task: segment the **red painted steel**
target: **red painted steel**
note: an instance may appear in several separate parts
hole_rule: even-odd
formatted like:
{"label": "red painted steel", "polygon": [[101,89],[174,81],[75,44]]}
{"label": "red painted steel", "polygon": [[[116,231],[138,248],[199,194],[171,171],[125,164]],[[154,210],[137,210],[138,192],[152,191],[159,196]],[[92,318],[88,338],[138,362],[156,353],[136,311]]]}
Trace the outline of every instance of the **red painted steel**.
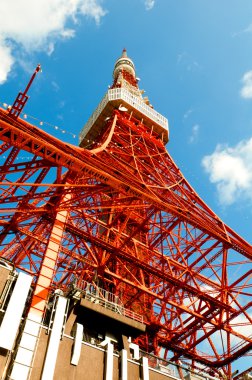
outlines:
{"label": "red painted steel", "polygon": [[19,117],[19,116],[23,110],[27,101],[29,98],[27,94],[38,72],[41,71],[41,67],[40,64],[38,64],[30,80],[23,93],[21,92],[20,91],[16,98],[14,104],[10,107],[9,111],[9,115],[15,118]]}
{"label": "red painted steel", "polygon": [[[251,299],[252,273],[252,247],[224,223],[201,199],[187,181],[172,159],[158,135],[152,133],[144,124],[125,111],[113,110],[109,120],[104,121],[104,132],[89,150],[65,143],[23,120],[13,118],[0,108],[1,167],[0,174],[1,256],[9,260],[18,268],[34,276],[34,285],[41,274],[47,249],[59,213],[67,214],[60,235],[61,243],[57,246],[58,254],[50,290],[61,288],[66,292],[73,282],[80,286],[83,281],[92,282],[120,297],[125,307],[143,315],[148,332],[137,341],[147,351],[162,355],[171,360],[191,363],[192,368],[200,363],[213,373],[224,373],[231,379],[231,363],[252,348],[252,303]],[[113,124],[114,131],[111,137],[110,131]]]}

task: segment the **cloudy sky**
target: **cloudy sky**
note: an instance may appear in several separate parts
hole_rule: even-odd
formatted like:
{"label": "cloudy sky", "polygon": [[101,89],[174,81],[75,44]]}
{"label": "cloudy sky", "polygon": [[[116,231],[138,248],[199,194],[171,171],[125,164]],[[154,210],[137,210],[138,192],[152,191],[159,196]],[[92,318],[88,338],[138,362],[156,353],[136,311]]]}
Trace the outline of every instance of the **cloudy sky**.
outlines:
{"label": "cloudy sky", "polygon": [[170,141],[167,148],[186,177],[198,193],[223,220],[245,238],[252,243],[252,24],[252,0],[43,0],[0,0],[0,98],[1,106],[12,103],[19,91],[24,89],[37,63],[41,63],[43,71],[38,75],[30,93],[30,99],[25,109],[25,118],[61,139],[77,145],[79,131],[103,96],[112,80],[113,65],[124,47],[134,61],[140,81],[140,87],[144,89],[155,109],[167,117],[170,125]]}
{"label": "cloudy sky", "polygon": [[184,174],[202,197],[226,222],[251,242],[252,213],[252,21],[252,0],[204,0],[129,0],[125,1],[111,0],[45,0],[38,2],[31,0],[0,0],[0,102],[9,104],[13,101],[17,93],[24,88],[37,63],[41,63],[43,71],[37,78],[31,91],[31,98],[25,110],[28,120],[37,124],[42,120],[44,129],[60,138],[77,145],[79,131],[111,83],[113,65],[125,46],[135,63],[141,86],[146,92],[155,108],[169,118],[170,130],[170,141],[167,147]]}
{"label": "cloudy sky", "polygon": [[12,103],[18,91],[23,90],[38,61],[42,66],[43,72],[37,77],[30,94],[31,98],[25,110],[28,119],[35,124],[43,121],[43,128],[61,139],[77,144],[79,131],[111,83],[113,65],[125,46],[135,63],[141,86],[146,92],[155,108],[169,119],[170,129],[170,141],[167,148],[186,177],[200,195],[224,221],[251,242],[252,212],[252,4],[251,0],[179,0],[44,0],[39,2],[32,0],[0,0],[0,103]]}

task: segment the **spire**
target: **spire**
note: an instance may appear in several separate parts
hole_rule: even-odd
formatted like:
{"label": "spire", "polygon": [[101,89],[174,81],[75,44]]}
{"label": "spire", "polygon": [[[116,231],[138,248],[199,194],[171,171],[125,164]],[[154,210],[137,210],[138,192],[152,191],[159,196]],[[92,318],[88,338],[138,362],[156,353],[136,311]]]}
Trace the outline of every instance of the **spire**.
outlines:
{"label": "spire", "polygon": [[128,57],[126,48],[124,48],[120,57],[116,61],[114,66],[113,77],[113,83],[110,89],[117,88],[125,88],[132,94],[136,96],[141,99],[141,100],[152,108],[153,108],[149,101],[148,97],[143,97],[142,94],[146,91],[140,90],[138,86],[139,78],[136,77],[135,66],[131,58]]}
{"label": "spire", "polygon": [[113,79],[116,81],[120,73],[124,72],[128,74],[132,77],[133,81],[136,81],[136,77],[135,68],[133,61],[128,57],[126,49],[124,48],[122,52],[122,54],[120,58],[118,58],[115,64],[113,74]]}
{"label": "spire", "polygon": [[120,57],[116,60],[113,73],[113,84],[109,88],[105,96],[81,131],[80,136],[80,146],[90,148],[89,140],[94,141],[103,133],[107,126],[112,114],[112,110],[117,110],[134,114],[134,118],[140,122],[144,122],[147,127],[154,133],[160,136],[165,143],[168,142],[169,135],[168,120],[163,116],[154,110],[147,97],[143,97],[142,95],[145,91],[139,89],[138,84],[139,79],[136,78],[135,67],[132,59],[128,57],[126,49],[124,48]]}
{"label": "spire", "polygon": [[127,57],[127,52],[126,48],[124,48],[122,53],[122,57]]}

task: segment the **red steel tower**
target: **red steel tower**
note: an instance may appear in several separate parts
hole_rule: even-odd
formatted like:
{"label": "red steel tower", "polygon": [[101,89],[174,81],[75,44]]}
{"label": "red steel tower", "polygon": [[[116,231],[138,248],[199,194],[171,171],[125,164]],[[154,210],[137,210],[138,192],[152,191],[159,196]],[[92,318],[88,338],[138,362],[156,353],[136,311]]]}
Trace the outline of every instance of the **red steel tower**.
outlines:
{"label": "red steel tower", "polygon": [[86,282],[99,286],[120,298],[125,308],[143,316],[147,331],[136,339],[142,349],[178,363],[188,363],[193,368],[206,368],[210,373],[231,379],[233,361],[249,352],[252,347],[252,260],[252,247],[223,222],[202,200],[186,180],[165,148],[169,135],[167,119],[157,112],[143,96],[138,86],[134,64],[124,49],[122,56],[116,62],[113,74],[113,83],[81,132],[79,148],[61,141],[19,118],[19,113],[0,109],[1,165],[0,169],[1,257],[10,261],[18,270],[33,276],[33,289],[29,313],[30,319],[40,321],[45,313],[48,297],[56,288],[66,292],[73,288],[82,289]]}

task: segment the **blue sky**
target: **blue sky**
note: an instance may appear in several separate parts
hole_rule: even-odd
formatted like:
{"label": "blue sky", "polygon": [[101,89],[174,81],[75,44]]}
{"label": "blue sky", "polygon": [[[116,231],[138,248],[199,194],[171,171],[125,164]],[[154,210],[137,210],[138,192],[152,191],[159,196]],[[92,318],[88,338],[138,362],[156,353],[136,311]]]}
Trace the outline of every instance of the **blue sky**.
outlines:
{"label": "blue sky", "polygon": [[[2,102],[11,103],[19,90],[23,89],[30,74],[39,61],[44,70],[34,85],[26,113],[60,128],[56,130],[44,124],[44,128],[60,137],[77,144],[76,135],[103,95],[111,81],[113,64],[125,46],[136,65],[138,75],[142,78],[140,86],[144,88],[155,108],[169,118],[171,140],[168,149],[185,175],[198,192],[223,219],[250,241],[252,185],[252,171],[250,156],[252,152],[251,134],[252,118],[252,64],[251,60],[252,22],[251,17],[252,4],[250,0],[232,1],[211,1],[129,0],[125,1],[111,0],[98,1],[92,0],[45,0],[39,3],[26,0],[21,3],[15,0],[9,2],[0,2],[0,52],[2,58],[0,62],[0,96]],[[61,134],[60,129],[67,132]]]}
{"label": "blue sky", "polygon": [[[200,195],[224,221],[251,242],[252,208],[252,92],[252,0],[126,0],[44,0],[40,2],[15,0],[9,1],[0,0],[0,102],[12,103],[19,90],[23,90],[37,63],[41,63],[43,71],[37,78],[30,93],[31,97],[25,109],[25,113],[45,122],[43,128],[62,139],[77,145],[77,135],[111,83],[114,62],[120,55],[123,48],[127,48],[129,56],[134,60],[141,87],[145,90],[155,108],[169,119],[170,129],[170,141],[167,148],[186,177]],[[28,121],[36,123],[35,119],[28,117]]]}
{"label": "blue sky", "polygon": [[19,91],[24,89],[38,62],[42,65],[43,72],[37,76],[30,93],[31,97],[25,109],[28,121],[37,125],[42,121],[41,128],[61,139],[77,145],[77,137],[84,124],[103,96],[112,80],[113,65],[125,46],[136,67],[137,75],[141,78],[140,87],[144,89],[155,109],[168,118],[170,127],[170,141],[167,148],[185,176],[203,199],[225,222],[250,242],[252,242],[252,51],[252,0],[246,0],[89,0],[43,0],[39,2],[30,0],[0,0],[0,103],[11,104]]}

